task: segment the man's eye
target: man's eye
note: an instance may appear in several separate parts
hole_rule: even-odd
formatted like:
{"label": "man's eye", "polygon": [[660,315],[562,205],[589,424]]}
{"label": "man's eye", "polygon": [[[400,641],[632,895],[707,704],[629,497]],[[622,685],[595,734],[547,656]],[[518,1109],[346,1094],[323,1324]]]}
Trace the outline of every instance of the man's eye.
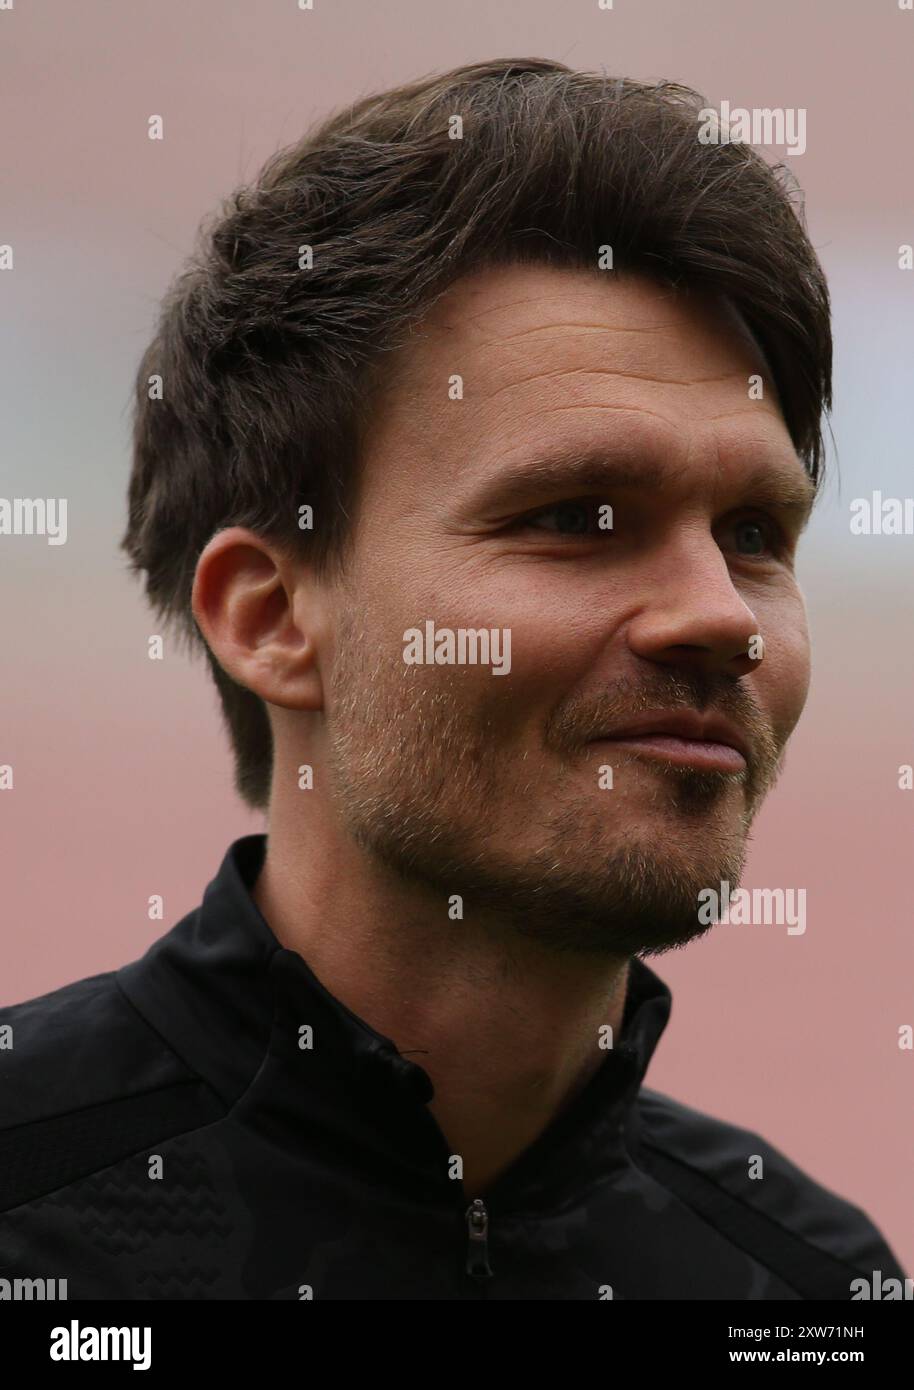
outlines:
{"label": "man's eye", "polygon": [[527,528],[552,532],[565,535],[585,535],[610,533],[612,529],[611,507],[584,500],[563,502],[530,514],[520,520],[519,525]]}
{"label": "man's eye", "polygon": [[778,529],[773,522],[764,519],[744,518],[733,523],[732,532],[735,542],[735,548],[739,554],[748,558],[759,558],[770,554],[775,555],[779,553],[781,547]]}

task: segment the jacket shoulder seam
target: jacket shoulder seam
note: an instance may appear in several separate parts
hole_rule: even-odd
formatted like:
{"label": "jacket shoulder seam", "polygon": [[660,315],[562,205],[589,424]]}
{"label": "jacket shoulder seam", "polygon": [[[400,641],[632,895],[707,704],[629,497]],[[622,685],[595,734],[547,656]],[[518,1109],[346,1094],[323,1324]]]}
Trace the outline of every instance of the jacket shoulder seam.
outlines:
{"label": "jacket shoulder seam", "polygon": [[[689,1174],[700,1183],[706,1184],[752,1218],[762,1222],[780,1235],[810,1251],[819,1259],[837,1269],[855,1274],[859,1273],[855,1266],[817,1244],[729,1189],[714,1176],[690,1163],[662,1144],[644,1134],[641,1139],[641,1145]],[[778,1277],[802,1295],[802,1290],[792,1284],[790,1278],[774,1267],[737,1236],[728,1230],[726,1236],[768,1269],[777,1273]],[[676,1196],[694,1211],[697,1209],[688,1196],[677,1192]],[[864,1216],[862,1212],[844,1199],[836,1198],[855,1213]],[[697,1210],[708,1225],[714,1225],[713,1218]]]}
{"label": "jacket shoulder seam", "polygon": [[[62,1180],[50,1186],[34,1188],[20,1176],[17,1186],[16,1165],[10,1165],[8,1156],[3,1168],[12,1188],[12,1201],[0,1200],[0,1214],[8,1215],[35,1202],[51,1198],[143,1153],[149,1145],[178,1139],[209,1127],[224,1118],[224,1110],[219,1100],[220,1113],[208,1115],[189,1124],[179,1123],[188,1118],[187,1105],[193,1097],[174,1102],[171,1120],[178,1119],[179,1127],[172,1130],[166,1109],[155,1118],[153,1124],[134,1147],[111,1147],[80,1170],[78,1157],[75,1172],[66,1173],[64,1164],[58,1171]],[[46,1152],[47,1145],[40,1136],[43,1128],[76,1123],[95,1112],[101,1115],[134,1104],[141,1106],[152,1097],[162,1097],[184,1091],[199,1095],[202,1089],[210,1098],[214,1094],[195,1075],[166,1084],[115,1097],[37,1120],[28,1121],[0,1132],[0,1140],[11,1146],[24,1144],[27,1158],[30,1142],[37,1154]],[[21,1160],[21,1172],[32,1171],[27,1161]],[[58,1142],[64,1137],[59,1132]]]}
{"label": "jacket shoulder seam", "polygon": [[215,1096],[226,1109],[230,1108],[230,1100],[222,1095],[211,1081],[189,1062],[182,1052],[159,1030],[139,1008],[127,993],[115,972],[114,978],[119,994],[134,1015],[138,1018],[148,1031],[154,1035],[173,1057],[177,1059],[185,1069],[189,1076],[202,1085]]}

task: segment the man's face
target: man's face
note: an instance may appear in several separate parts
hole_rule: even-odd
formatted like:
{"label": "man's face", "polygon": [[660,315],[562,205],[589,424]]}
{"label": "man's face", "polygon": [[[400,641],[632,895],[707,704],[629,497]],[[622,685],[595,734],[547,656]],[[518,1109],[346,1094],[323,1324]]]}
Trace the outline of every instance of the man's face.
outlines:
{"label": "man's face", "polygon": [[[809,678],[808,632],[793,565],[807,480],[793,447],[764,364],[734,316],[713,300],[677,295],[647,279],[541,266],[488,268],[456,283],[425,318],[419,337],[391,356],[364,457],[351,560],[336,594],[336,648],[325,688],[334,792],[345,829],[384,863],[442,893],[462,895],[464,918],[495,908],[509,928],[557,949],[623,955],[661,950],[699,935],[698,892],[740,877],[750,822],[777,773],[782,750],[803,709]],[[410,664],[403,658],[409,628],[425,633],[496,630],[503,665],[510,630],[510,671],[496,675],[492,664]],[[746,755],[654,737],[611,739],[639,719],[659,726],[688,713],[728,719]],[[749,387],[754,374],[764,375],[764,399]]]}

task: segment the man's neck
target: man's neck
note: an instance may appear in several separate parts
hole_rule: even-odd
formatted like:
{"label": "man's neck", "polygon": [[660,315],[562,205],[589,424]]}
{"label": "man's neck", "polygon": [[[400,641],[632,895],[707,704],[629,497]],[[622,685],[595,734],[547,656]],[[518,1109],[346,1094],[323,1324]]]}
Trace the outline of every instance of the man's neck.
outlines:
{"label": "man's neck", "polygon": [[259,909],[282,946],[300,953],[321,983],[341,1002],[427,1072],[436,1091],[429,1106],[453,1154],[462,1158],[464,1187],[471,1198],[482,1194],[571,1102],[605,1059],[600,1030],[608,1024],[619,1037],[627,987],[627,959],[555,953],[511,930],[506,921],[449,918],[446,898],[421,885],[406,884],[355,846],[300,841],[271,829],[264,866],[252,892]]}

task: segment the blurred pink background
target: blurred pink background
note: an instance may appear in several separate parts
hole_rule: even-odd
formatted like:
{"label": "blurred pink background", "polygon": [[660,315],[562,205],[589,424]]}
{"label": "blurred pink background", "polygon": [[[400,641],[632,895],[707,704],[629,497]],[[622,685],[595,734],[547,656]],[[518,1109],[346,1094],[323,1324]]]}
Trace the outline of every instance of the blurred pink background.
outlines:
{"label": "blurred pink background", "polygon": [[[0,14],[0,127],[4,132],[0,241],[14,246],[16,271],[0,274],[0,400],[4,424],[0,495],[69,498],[69,542],[54,548],[41,537],[0,537],[0,674],[3,696],[0,761],[15,766],[15,790],[0,793],[0,1002],[9,1003],[129,961],[198,902],[231,839],[265,827],[233,795],[229,753],[208,674],[174,653],[161,664],[146,659],[146,639],[156,629],[117,549],[124,522],[131,376],[150,333],[158,300],[189,250],[198,221],[279,146],[297,137],[323,113],[369,92],[474,60],[537,56],[644,80],[674,79],[699,88],[713,105],[807,108],[807,152],[788,161],[806,193],[810,231],[832,287],[836,341],[836,459],[800,564],[813,633],[814,687],[780,783],[757,821],[744,885],[807,888],[807,933],[789,937],[784,926],[722,927],[688,950],[649,962],[674,990],[674,1013],[647,1084],[762,1134],[814,1177],[866,1209],[914,1274],[914,1052],[898,1050],[898,1027],[914,1023],[911,887],[914,793],[898,790],[898,765],[914,762],[914,536],[851,537],[847,509],[854,496],[912,494],[914,273],[898,270],[898,245],[913,241],[914,17],[891,0],[687,0],[538,3],[318,0],[305,12],[293,0],[18,3]],[[166,923],[146,920],[148,894],[164,894]],[[165,141],[146,138],[149,115],[164,116]]]}

